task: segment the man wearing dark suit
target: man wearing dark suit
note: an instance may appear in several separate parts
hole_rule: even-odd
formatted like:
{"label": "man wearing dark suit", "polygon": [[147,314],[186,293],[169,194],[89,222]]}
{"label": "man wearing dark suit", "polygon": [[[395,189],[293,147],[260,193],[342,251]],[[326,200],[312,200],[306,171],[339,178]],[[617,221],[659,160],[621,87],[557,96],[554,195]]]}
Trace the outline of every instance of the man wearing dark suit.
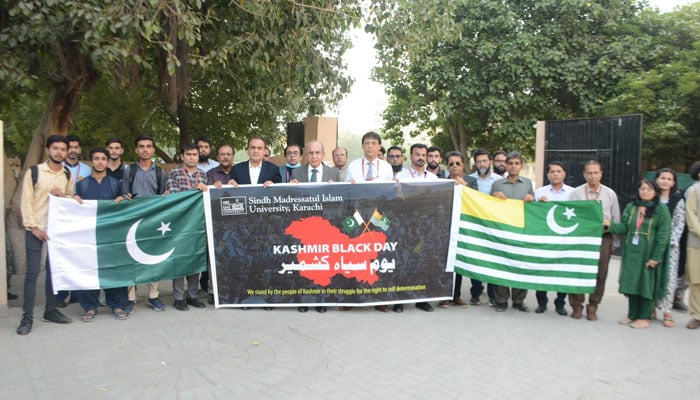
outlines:
{"label": "man wearing dark suit", "polygon": [[[295,183],[300,182],[304,183],[309,182],[336,182],[340,181],[340,171],[334,168],[326,166],[322,161],[325,157],[325,151],[321,142],[313,141],[305,145],[308,164],[302,166],[293,170],[291,178],[291,182]],[[317,312],[322,313],[326,312],[327,307],[316,307]],[[298,312],[307,312],[309,307],[298,307]]]}
{"label": "man wearing dark suit", "polygon": [[252,184],[262,184],[266,187],[273,183],[281,183],[281,176],[278,167],[272,163],[264,160],[265,140],[260,136],[252,136],[248,141],[248,146],[247,150],[249,157],[248,162],[241,162],[233,166],[231,184],[237,189],[239,185]]}

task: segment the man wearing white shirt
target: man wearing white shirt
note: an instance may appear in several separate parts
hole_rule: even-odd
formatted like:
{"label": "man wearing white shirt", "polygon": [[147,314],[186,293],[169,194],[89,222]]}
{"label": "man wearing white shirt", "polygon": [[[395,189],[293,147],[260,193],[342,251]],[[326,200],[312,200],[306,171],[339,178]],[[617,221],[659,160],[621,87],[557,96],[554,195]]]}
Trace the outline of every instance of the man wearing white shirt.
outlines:
{"label": "man wearing white shirt", "polygon": [[263,137],[255,135],[248,139],[248,150],[249,160],[246,162],[241,162],[232,166],[231,180],[228,182],[236,188],[240,185],[257,184],[262,184],[265,188],[272,184],[281,182],[281,177],[278,166],[264,159],[265,142]]}
{"label": "man wearing white shirt", "polygon": [[434,173],[430,172],[426,169],[427,155],[427,146],[417,142],[410,147],[410,152],[411,166],[397,173],[395,177],[400,180],[423,179],[436,180],[439,178]]}
{"label": "man wearing white shirt", "polygon": [[[363,158],[352,161],[347,167],[345,181],[353,183],[361,182],[365,182],[377,180],[381,181],[394,180],[393,171],[391,165],[385,161],[378,158],[381,147],[381,138],[376,132],[370,131],[363,135],[362,140],[362,147],[364,154]],[[374,306],[377,311],[388,312],[390,308],[386,305]],[[341,306],[341,310],[348,309]]]}
{"label": "man wearing white shirt", "polygon": [[197,167],[207,173],[210,170],[219,166],[219,164],[217,161],[210,159],[211,147],[211,143],[207,137],[202,136],[197,139],[196,143],[198,150],[199,155],[199,159]]}
{"label": "man wearing white shirt", "polygon": [[[551,201],[568,201],[575,188],[564,183],[566,176],[566,170],[562,162],[556,161],[551,161],[547,166],[547,177],[551,184],[541,187],[535,191],[535,200],[544,202]],[[557,292],[557,296],[554,302],[556,313],[562,316],[566,316],[567,312],[565,308],[566,293]],[[543,313],[546,311],[548,300],[546,291],[537,291],[536,295],[538,306],[534,313]]]}
{"label": "man wearing white shirt", "polygon": [[[407,180],[419,180],[423,179],[430,180],[439,180],[437,176],[426,169],[428,147],[425,144],[417,143],[410,146],[410,152],[411,166],[407,169],[402,170],[401,172],[397,173],[395,178],[400,181]],[[433,311],[433,307],[427,302],[420,302],[415,304],[415,307],[427,312]],[[403,304],[396,304],[392,307],[394,312],[403,312]]]}
{"label": "man wearing white shirt", "polygon": [[362,136],[362,148],[364,153],[364,157],[353,161],[349,164],[346,176],[346,181],[354,183],[359,182],[363,182],[377,180],[393,180],[393,170],[390,164],[385,161],[378,158],[381,146],[381,137],[376,133],[371,131]]}

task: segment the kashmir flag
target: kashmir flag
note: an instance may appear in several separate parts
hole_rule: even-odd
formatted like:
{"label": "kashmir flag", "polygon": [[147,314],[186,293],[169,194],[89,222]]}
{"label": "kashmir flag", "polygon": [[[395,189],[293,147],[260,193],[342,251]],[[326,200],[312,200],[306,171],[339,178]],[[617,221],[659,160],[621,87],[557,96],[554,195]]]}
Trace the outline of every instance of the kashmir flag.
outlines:
{"label": "kashmir flag", "polygon": [[48,228],[48,249],[51,265],[51,275],[54,291],[65,290],[79,290],[130,286],[187,276],[207,269],[207,249],[205,219],[201,191],[187,191],[167,195],[138,198],[117,204],[112,201],[84,200],[82,205],[74,200],[51,196],[49,205]]}
{"label": "kashmir flag", "polygon": [[375,209],[372,216],[369,222],[386,232],[389,228],[391,221],[380,213],[379,213],[377,209]]}
{"label": "kashmir flag", "polygon": [[603,215],[601,204],[595,201],[535,202],[525,203],[519,200],[502,200],[463,186],[462,192],[456,190],[453,220],[450,251],[448,255],[448,270],[482,281],[515,288],[572,293],[592,293],[595,289],[602,232]]}

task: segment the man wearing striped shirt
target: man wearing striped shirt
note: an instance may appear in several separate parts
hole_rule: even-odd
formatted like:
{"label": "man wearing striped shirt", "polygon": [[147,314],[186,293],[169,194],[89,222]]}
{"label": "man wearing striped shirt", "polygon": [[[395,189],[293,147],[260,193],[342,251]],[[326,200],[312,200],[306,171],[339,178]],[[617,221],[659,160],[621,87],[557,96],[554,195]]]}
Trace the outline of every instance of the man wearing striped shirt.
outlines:
{"label": "man wearing striped shirt", "polygon": [[[207,183],[206,173],[197,167],[199,156],[199,148],[193,143],[182,145],[181,156],[183,163],[181,166],[170,171],[167,183],[167,189],[169,193],[180,192],[190,190],[196,190],[207,191]],[[197,298],[199,281],[199,272],[185,277],[180,277],[172,280],[173,284],[174,307],[180,311],[188,311],[188,305],[198,308],[204,308],[207,306]],[[184,300],[184,291],[185,279],[187,280],[188,292],[188,298]]]}

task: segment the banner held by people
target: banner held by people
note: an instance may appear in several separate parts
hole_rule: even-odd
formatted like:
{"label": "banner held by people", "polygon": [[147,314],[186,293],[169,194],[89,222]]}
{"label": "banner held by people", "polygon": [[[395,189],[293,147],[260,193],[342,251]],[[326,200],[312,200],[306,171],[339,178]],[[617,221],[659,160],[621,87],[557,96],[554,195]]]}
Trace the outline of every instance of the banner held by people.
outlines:
{"label": "banner held by people", "polygon": [[595,290],[598,259],[601,241],[603,215],[600,203],[593,201],[547,202],[523,202],[519,200],[501,200],[463,186],[461,193],[456,193],[448,268],[460,274],[482,281],[515,288],[572,293],[591,293]]}
{"label": "banner held by people", "polygon": [[453,286],[453,273],[445,270],[453,201],[454,183],[450,181],[443,182],[330,184],[281,184],[264,188],[257,185],[211,189],[205,194],[211,260],[217,307],[316,306],[352,306],[403,303],[450,299]]}
{"label": "banner held by people", "polygon": [[201,191],[189,191],[161,196],[144,197],[122,202],[86,200],[81,205],[76,200],[51,196],[48,221],[48,248],[51,264],[51,275],[54,291],[65,290],[80,290],[119,287],[161,281],[205,271],[207,267],[205,223]]}

